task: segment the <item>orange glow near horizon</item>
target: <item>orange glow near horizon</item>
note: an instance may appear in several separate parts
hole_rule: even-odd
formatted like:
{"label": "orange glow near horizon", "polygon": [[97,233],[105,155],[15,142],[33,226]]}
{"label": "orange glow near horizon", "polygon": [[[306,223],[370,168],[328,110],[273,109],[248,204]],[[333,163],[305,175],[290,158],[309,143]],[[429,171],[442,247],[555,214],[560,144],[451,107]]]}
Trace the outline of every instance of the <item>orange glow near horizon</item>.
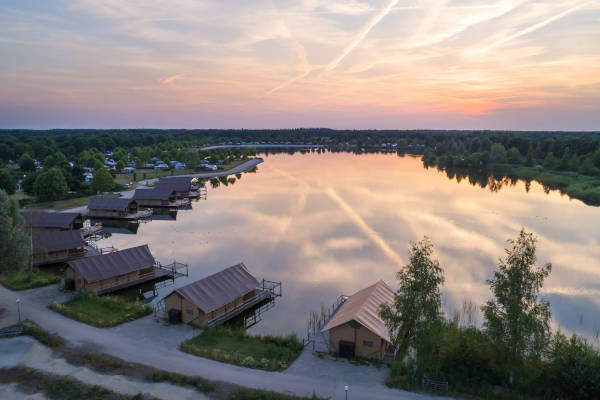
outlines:
{"label": "orange glow near horizon", "polygon": [[282,2],[258,1],[253,3],[180,0],[176,6],[159,1],[101,1],[59,2],[54,6],[35,0],[21,4],[0,6],[0,52],[2,59],[0,106],[1,127],[143,126],[170,127],[267,127],[327,126],[335,128],[384,128],[597,129],[600,124],[597,108],[600,101],[600,1],[454,0],[351,0]]}

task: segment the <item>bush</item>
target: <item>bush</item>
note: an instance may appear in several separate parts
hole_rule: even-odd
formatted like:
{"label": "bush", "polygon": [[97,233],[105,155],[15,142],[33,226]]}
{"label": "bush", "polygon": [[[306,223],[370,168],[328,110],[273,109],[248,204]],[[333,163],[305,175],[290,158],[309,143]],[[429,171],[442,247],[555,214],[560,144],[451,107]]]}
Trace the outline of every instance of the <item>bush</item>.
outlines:
{"label": "bush", "polygon": [[165,371],[159,370],[147,375],[145,379],[152,382],[169,382],[181,386],[189,386],[194,388],[202,392],[206,393],[214,391],[214,386],[210,381],[200,377],[192,377],[176,373]]}
{"label": "bush", "polygon": [[600,352],[587,343],[584,339],[574,335],[568,340],[561,332],[555,334],[551,342],[546,361],[542,365],[542,371],[539,377],[539,382],[535,382],[534,388],[539,388],[540,392],[530,389],[529,391],[547,398],[576,399],[585,399],[600,398]]}
{"label": "bush", "polygon": [[44,272],[36,268],[35,267],[31,273],[26,269],[19,270],[11,273],[7,272],[3,274],[0,274],[0,284],[1,284],[11,290],[22,290],[40,287],[56,283],[60,280],[56,275]]}

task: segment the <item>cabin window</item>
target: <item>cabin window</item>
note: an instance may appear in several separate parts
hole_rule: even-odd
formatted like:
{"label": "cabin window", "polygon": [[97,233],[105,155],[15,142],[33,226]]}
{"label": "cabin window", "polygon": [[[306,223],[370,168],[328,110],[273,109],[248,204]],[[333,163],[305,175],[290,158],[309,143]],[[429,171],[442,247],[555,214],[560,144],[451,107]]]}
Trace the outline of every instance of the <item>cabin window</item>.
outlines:
{"label": "cabin window", "polygon": [[187,314],[193,315],[193,310],[189,309],[186,309]]}
{"label": "cabin window", "polygon": [[371,341],[363,340],[363,346],[368,347],[373,347],[374,344],[373,341]]}
{"label": "cabin window", "polygon": [[80,284],[81,284],[81,279],[77,279],[77,283]]}
{"label": "cabin window", "polygon": [[178,298],[183,299],[183,296],[181,294],[177,293],[176,293],[178,297]]}

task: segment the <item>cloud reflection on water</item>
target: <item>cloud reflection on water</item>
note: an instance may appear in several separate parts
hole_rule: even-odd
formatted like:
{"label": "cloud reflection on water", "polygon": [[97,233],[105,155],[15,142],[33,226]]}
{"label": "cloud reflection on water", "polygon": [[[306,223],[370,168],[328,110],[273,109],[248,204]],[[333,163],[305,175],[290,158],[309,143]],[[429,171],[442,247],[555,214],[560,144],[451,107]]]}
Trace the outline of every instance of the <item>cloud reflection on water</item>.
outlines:
{"label": "cloud reflection on water", "polygon": [[[545,287],[546,294],[558,303],[553,307],[554,319],[563,329],[591,333],[595,324],[600,326],[598,295],[600,288],[600,248],[596,221],[599,210],[553,192],[545,194],[541,186],[533,183],[528,194],[522,183],[507,185],[497,192],[473,186],[466,180],[458,182],[433,169],[425,170],[418,158],[376,154],[329,154],[270,155],[255,174],[245,174],[243,179],[228,187],[208,188],[208,200],[193,203],[193,211],[180,211],[176,221],[153,221],[140,227],[137,235],[114,235],[105,242],[121,249],[146,242],[160,261],[176,260],[191,264],[190,279],[198,279],[243,260],[257,277],[283,281],[284,295],[275,309],[264,315],[264,322],[253,328],[259,332],[287,333],[292,330],[302,335],[309,311],[333,302],[341,293],[350,294],[381,278],[395,287],[395,273],[406,258],[408,242],[428,235],[435,245],[437,256],[446,273],[444,292],[446,310],[450,313],[458,309],[465,300],[481,304],[491,295],[484,279],[490,278],[508,238],[516,237],[521,226],[536,233],[539,239],[539,263],[552,262],[554,267]],[[583,313],[585,324],[573,323],[566,313]],[[180,278],[175,285],[182,285],[188,282]]]}

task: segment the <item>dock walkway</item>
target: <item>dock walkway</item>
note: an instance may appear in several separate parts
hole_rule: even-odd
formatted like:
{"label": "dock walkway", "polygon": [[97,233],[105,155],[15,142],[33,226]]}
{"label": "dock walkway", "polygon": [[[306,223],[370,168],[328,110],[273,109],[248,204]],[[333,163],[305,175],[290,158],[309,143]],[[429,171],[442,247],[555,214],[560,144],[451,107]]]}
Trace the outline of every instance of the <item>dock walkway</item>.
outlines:
{"label": "dock walkway", "polygon": [[344,295],[340,295],[329,311],[327,315],[323,315],[321,319],[315,323],[317,325],[313,327],[314,331],[308,337],[305,345],[310,347],[313,352],[328,353],[330,350],[330,331],[321,332],[321,329],[333,318],[336,313],[345,302],[348,297]]}

